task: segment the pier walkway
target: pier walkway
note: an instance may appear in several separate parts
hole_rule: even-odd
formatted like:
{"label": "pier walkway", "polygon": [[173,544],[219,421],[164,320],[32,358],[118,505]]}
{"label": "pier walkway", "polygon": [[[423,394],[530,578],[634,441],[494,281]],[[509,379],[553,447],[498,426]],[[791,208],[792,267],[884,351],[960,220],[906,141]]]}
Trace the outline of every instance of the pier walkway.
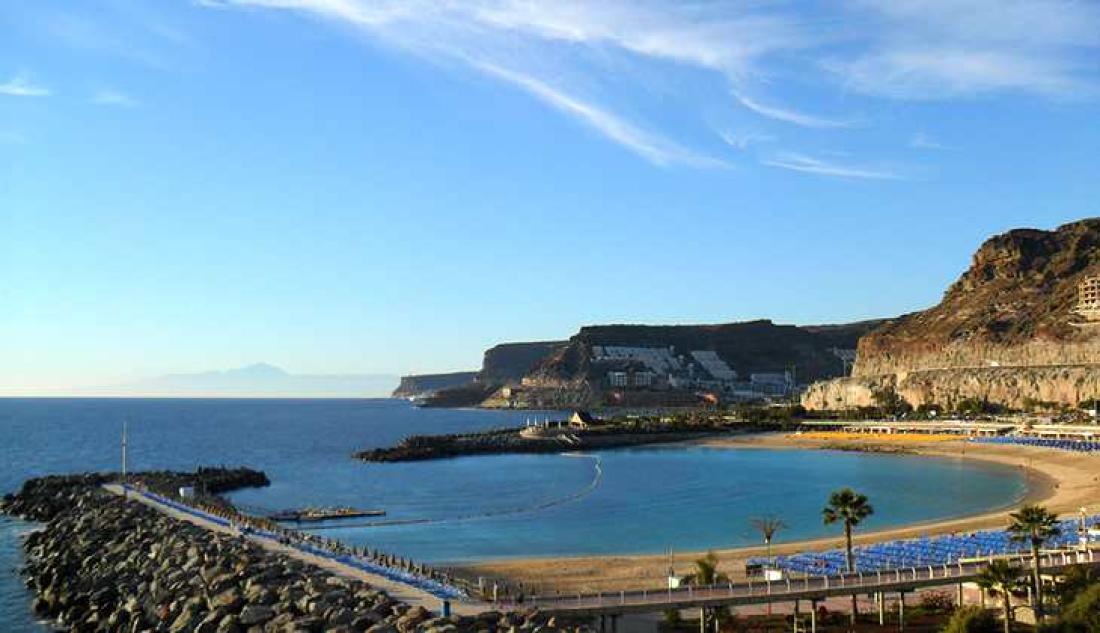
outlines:
{"label": "pier walkway", "polygon": [[[542,612],[574,617],[602,618],[610,616],[613,630],[618,616],[677,610],[783,603],[810,602],[809,614],[813,623],[815,604],[828,598],[855,595],[897,595],[904,610],[904,595],[924,588],[961,586],[974,581],[991,560],[1006,559],[1026,569],[1030,567],[1030,557],[1022,553],[949,564],[932,565],[876,572],[800,577],[774,581],[760,580],[699,587],[549,596],[528,595],[521,601],[484,602],[468,598],[449,600],[452,612],[461,615],[475,615],[489,610],[504,611],[537,609]],[[284,554],[348,578],[358,579],[386,592],[396,600],[440,613],[444,599],[431,591],[347,564],[335,557],[313,553],[259,534],[246,534],[246,538],[266,549]],[[153,494],[130,489],[130,498],[174,518],[192,523],[209,530],[239,536],[239,532],[222,519],[160,500]],[[1069,549],[1044,552],[1042,559],[1044,572],[1057,573],[1072,565],[1087,564],[1100,568],[1100,548]],[[111,484],[103,487],[115,494],[124,495],[122,486]]]}
{"label": "pier walkway", "polygon": [[[377,589],[385,591],[391,598],[412,606],[420,606],[434,613],[441,613],[444,599],[423,588],[399,581],[340,561],[330,556],[310,552],[257,533],[250,533],[243,536],[261,547],[305,562],[346,578],[360,580]],[[238,530],[230,526],[227,521],[191,508],[187,511],[159,500],[152,494],[129,488],[127,498],[148,506],[177,520],[186,521],[208,530],[234,536],[242,536]],[[475,615],[492,609],[492,605],[469,599],[449,599],[451,612],[460,615]],[[103,487],[111,493],[121,496],[126,492],[119,484],[108,484]]]}
{"label": "pier walkway", "polygon": [[[543,611],[578,616],[615,616],[634,613],[649,613],[658,611],[735,606],[802,601],[819,601],[830,597],[869,594],[906,594],[921,588],[955,586],[974,581],[993,558],[971,562],[910,568],[866,574],[850,574],[801,578],[767,582],[763,580],[699,587],[688,587],[675,589],[545,597],[533,596],[526,601],[527,606]],[[1071,565],[1080,564],[1100,565],[1100,550],[1092,550],[1046,552],[1042,557],[1044,572],[1056,573]],[[1030,565],[1030,556],[1014,555],[1003,557],[1027,569]]]}

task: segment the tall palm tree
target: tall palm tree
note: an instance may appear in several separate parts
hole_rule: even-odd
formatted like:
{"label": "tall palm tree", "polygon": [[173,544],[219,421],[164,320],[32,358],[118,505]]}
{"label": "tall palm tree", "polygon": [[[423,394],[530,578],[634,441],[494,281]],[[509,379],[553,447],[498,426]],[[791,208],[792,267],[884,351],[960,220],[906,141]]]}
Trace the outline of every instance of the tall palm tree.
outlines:
{"label": "tall palm tree", "polygon": [[[772,515],[754,518],[750,522],[756,530],[762,535],[766,548],[766,556],[770,561],[771,557],[771,545],[774,537],[777,532],[787,527],[787,524],[779,517]],[[766,611],[769,616],[772,614],[772,606],[770,602],[766,606]]]}
{"label": "tall palm tree", "polygon": [[766,546],[766,554],[767,558],[771,559],[771,547],[775,534],[788,526],[782,519],[776,516],[770,515],[769,516],[754,518],[751,521],[752,526],[760,533]]}
{"label": "tall palm tree", "polygon": [[[874,510],[868,501],[867,496],[856,492],[849,488],[845,488],[832,492],[823,511],[823,518],[825,526],[842,521],[844,526],[846,543],[847,569],[849,573],[856,571],[852,540],[852,529],[873,514]],[[853,627],[858,613],[857,596],[853,593],[850,619]]]}
{"label": "tall palm tree", "polygon": [[1011,624],[1013,612],[1011,604],[1011,594],[1026,585],[1022,579],[1022,570],[1005,560],[994,560],[981,571],[976,581],[979,587],[993,595],[1001,597],[1004,611],[1004,633],[1011,633]]}
{"label": "tall palm tree", "polygon": [[1012,535],[1013,539],[1030,543],[1032,558],[1032,579],[1035,602],[1035,615],[1037,621],[1041,621],[1044,615],[1041,575],[1040,549],[1046,541],[1058,535],[1060,531],[1056,515],[1048,511],[1045,507],[1037,505],[1025,505],[1017,512],[1010,514],[1011,521],[1007,529]]}

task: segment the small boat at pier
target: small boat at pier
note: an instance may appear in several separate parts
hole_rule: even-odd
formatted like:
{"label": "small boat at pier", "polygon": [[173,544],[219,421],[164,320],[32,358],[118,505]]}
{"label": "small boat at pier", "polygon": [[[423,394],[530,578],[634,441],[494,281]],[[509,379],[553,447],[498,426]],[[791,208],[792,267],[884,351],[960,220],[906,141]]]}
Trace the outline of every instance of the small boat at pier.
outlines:
{"label": "small boat at pier", "polygon": [[337,507],[333,508],[306,508],[299,510],[285,510],[269,515],[272,520],[283,522],[313,522],[342,519],[385,516],[385,511],[380,509],[359,509],[348,507]]}

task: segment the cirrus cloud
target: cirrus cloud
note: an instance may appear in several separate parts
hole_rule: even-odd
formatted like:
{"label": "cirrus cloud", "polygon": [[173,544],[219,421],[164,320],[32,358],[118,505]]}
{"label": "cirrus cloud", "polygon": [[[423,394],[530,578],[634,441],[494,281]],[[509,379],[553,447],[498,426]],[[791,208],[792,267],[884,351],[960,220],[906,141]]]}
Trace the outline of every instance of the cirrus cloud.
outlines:
{"label": "cirrus cloud", "polygon": [[804,173],[848,179],[875,180],[901,180],[901,175],[888,170],[841,164],[794,152],[785,152],[761,161],[763,165]]}
{"label": "cirrus cloud", "polygon": [[[451,67],[465,67],[524,91],[653,164],[710,167],[724,163],[708,154],[716,144],[743,148],[747,143],[731,143],[721,132],[751,125],[732,107],[715,117],[713,104],[700,105],[675,89],[682,81],[708,83],[714,93],[777,125],[795,125],[817,135],[853,134],[875,125],[875,106],[881,98],[919,101],[970,98],[980,95],[1021,94],[1046,98],[1094,97],[1100,84],[1100,5],[1063,0],[846,0],[824,7],[804,3],[676,2],[669,0],[559,0],[554,3],[508,0],[198,0],[207,7],[292,11],[342,25],[390,47]],[[775,160],[787,168],[864,177],[886,177],[888,172],[793,160]],[[706,127],[710,139],[665,128],[667,120],[692,120],[694,127]],[[822,102],[858,107],[867,115],[817,114]],[[633,107],[636,98],[650,99],[648,107]],[[780,132],[766,128],[761,133],[771,136]]]}
{"label": "cirrus cloud", "polygon": [[47,88],[38,84],[33,83],[27,76],[21,74],[13,77],[6,82],[0,84],[0,94],[16,97],[45,97],[50,95],[51,91]]}

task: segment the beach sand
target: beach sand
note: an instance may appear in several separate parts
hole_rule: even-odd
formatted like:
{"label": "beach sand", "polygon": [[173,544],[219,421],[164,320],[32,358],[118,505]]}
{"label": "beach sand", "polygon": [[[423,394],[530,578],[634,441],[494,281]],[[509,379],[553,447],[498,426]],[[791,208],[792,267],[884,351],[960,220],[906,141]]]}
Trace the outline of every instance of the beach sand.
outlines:
{"label": "beach sand", "polygon": [[[909,454],[973,459],[1012,465],[1028,469],[1029,489],[1025,502],[1040,503],[1056,513],[1075,516],[1083,505],[1092,513],[1100,511],[1100,456],[1032,447],[970,443],[965,441],[937,442],[886,442],[876,439],[841,441],[803,438],[782,434],[758,435],[702,440],[695,444],[719,447],[784,449],[836,448],[838,444],[854,449],[887,451],[900,449]],[[592,556],[556,558],[510,559],[465,565],[466,573],[503,578],[545,594],[559,591],[565,593],[607,591],[664,587],[670,557],[658,555]],[[859,543],[1005,527],[1012,507],[955,519],[924,523],[856,535],[855,542]],[[744,577],[744,564],[749,557],[765,555],[764,547],[715,550],[720,560],[720,570],[736,579]],[[834,537],[773,545],[772,554],[787,554],[800,551],[829,549],[843,546],[843,537],[839,534]],[[679,552],[674,555],[673,566],[680,573],[686,573],[704,552]]]}

